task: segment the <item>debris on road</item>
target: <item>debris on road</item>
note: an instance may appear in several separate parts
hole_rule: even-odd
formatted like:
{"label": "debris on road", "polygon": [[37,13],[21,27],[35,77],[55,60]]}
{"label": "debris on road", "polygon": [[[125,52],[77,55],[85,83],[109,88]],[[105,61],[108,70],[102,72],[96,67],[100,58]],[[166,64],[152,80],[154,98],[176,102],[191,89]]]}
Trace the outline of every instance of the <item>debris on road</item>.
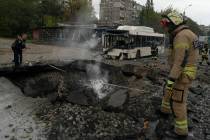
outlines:
{"label": "debris on road", "polygon": [[[147,58],[147,61],[135,62],[139,64],[120,64],[117,66],[95,61],[81,60],[74,61],[70,63],[58,66],[53,63],[49,68],[49,64],[45,65],[25,67],[21,68],[17,71],[13,72],[5,73],[5,77],[9,79],[22,90],[24,95],[35,100],[39,98],[46,98],[54,104],[43,104],[38,107],[35,113],[36,120],[44,123],[45,138],[51,140],[66,139],[130,139],[134,140],[141,139],[149,139],[151,140],[160,138],[167,139],[164,132],[171,128],[172,119],[163,122],[161,116],[158,112],[161,103],[162,91],[162,86],[164,82],[166,70],[161,62],[159,65],[152,65],[152,61]],[[210,88],[204,80],[201,85],[198,77],[190,89],[188,111],[190,132],[195,139],[204,140],[209,138],[210,120],[208,118],[209,114]],[[34,128],[27,128],[26,133],[33,133]],[[7,110],[13,107],[9,105],[5,107]],[[200,70],[198,75],[204,76]],[[6,69],[1,69],[1,74]],[[11,124],[7,127],[13,127]]]}

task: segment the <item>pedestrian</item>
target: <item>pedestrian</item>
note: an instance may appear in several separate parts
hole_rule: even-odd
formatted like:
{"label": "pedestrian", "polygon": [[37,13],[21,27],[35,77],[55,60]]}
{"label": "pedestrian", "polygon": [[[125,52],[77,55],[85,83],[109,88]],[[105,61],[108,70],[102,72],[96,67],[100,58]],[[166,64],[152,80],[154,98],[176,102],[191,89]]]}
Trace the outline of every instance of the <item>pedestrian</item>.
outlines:
{"label": "pedestrian", "polygon": [[15,46],[17,43],[18,39],[20,39],[20,35],[17,35],[16,40],[12,43],[11,48],[13,52],[13,58],[12,62],[15,62]]}
{"label": "pedestrian", "polygon": [[165,133],[168,137],[172,137],[178,139],[186,139],[188,136],[188,130],[187,107],[187,102],[188,90],[192,82],[195,78],[197,69],[197,61],[199,54],[199,47],[198,38],[189,28],[186,24],[185,18],[182,15],[175,11],[173,11],[166,15],[162,15],[161,24],[165,32],[169,33],[170,39],[170,53],[169,57],[170,73],[168,79],[164,88],[164,95],[162,100],[161,109],[161,113],[166,115],[173,114],[174,118],[174,130],[166,131]]}
{"label": "pedestrian", "polygon": [[22,33],[22,34],[18,36],[15,42],[13,43],[12,48],[14,53],[14,57],[15,67],[17,67],[21,65],[22,63],[22,53],[23,49],[27,48],[26,47],[26,44],[25,43],[27,38],[27,34],[26,33]]}

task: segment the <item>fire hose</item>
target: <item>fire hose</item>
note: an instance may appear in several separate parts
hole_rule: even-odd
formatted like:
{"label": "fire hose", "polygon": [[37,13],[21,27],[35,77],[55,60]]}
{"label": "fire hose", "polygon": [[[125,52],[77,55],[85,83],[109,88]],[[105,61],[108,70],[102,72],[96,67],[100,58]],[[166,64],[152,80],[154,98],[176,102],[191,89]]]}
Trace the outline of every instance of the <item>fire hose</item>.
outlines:
{"label": "fire hose", "polygon": [[65,73],[66,71],[57,67],[50,64],[47,65],[50,66],[52,68]]}
{"label": "fire hose", "polygon": [[103,85],[106,85],[120,88],[132,90],[135,91],[133,90],[140,92],[144,92],[146,91],[135,88],[132,88],[124,86],[114,84],[106,83],[102,82]]}
{"label": "fire hose", "polygon": [[[146,91],[135,88],[132,88],[125,86],[113,84],[109,83],[101,82],[101,84],[111,86],[120,88],[125,89],[136,91],[140,92],[144,92]],[[53,68],[57,70],[65,73],[66,71],[55,66],[48,64],[48,67],[49,65],[52,69]]]}

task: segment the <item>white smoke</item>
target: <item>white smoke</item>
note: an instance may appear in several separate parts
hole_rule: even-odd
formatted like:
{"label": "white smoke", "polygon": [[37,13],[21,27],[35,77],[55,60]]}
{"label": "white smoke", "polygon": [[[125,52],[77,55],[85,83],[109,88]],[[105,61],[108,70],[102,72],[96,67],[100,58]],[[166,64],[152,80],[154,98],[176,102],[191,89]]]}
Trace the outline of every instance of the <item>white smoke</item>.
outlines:
{"label": "white smoke", "polygon": [[[66,43],[67,48],[70,48],[74,50],[78,50],[79,48],[79,53],[77,54],[69,54],[71,55],[75,55],[75,58],[76,59],[80,59],[85,60],[89,59],[98,61],[99,62],[101,62],[102,58],[102,57],[97,55],[97,58],[96,55],[96,50],[101,50],[96,47],[99,47],[100,38],[97,38],[96,34],[93,32],[95,31],[91,32],[91,28],[86,28],[86,26],[90,26],[91,21],[84,21],[84,15],[87,13],[81,13],[85,11],[81,10],[81,12],[78,12],[77,19],[78,20],[74,23],[80,23],[73,27],[75,27],[69,34],[69,38]],[[95,62],[97,63],[92,64],[88,64],[86,67],[86,71],[89,79],[87,80],[89,81],[88,83],[97,95],[99,99],[103,98],[107,95],[103,90],[105,86],[106,85],[103,84],[108,82],[108,73],[104,71],[102,72],[100,63]],[[79,25],[79,24],[83,24],[84,25]],[[86,19],[89,20],[91,19]]]}
{"label": "white smoke", "polygon": [[97,95],[99,99],[101,99],[107,96],[108,92],[105,92],[105,88],[107,88],[105,84],[106,83],[108,83],[108,72],[104,71],[102,74],[101,67],[100,63],[95,63],[97,64],[88,64],[86,68],[90,83],[90,85],[94,90],[94,91]]}
{"label": "white smoke", "polygon": [[104,87],[105,86],[104,83],[107,82],[107,79],[99,79],[97,80],[90,80],[92,88],[94,89],[94,91],[97,95],[99,99],[102,99],[107,96],[107,93],[103,92],[102,90]]}
{"label": "white smoke", "polygon": [[92,5],[96,14],[96,16],[99,20],[99,18],[100,4],[101,0],[92,0]]}
{"label": "white smoke", "polygon": [[[101,99],[107,96],[107,93],[103,92],[104,87],[106,86],[103,84],[108,82],[108,76],[107,72],[103,72],[102,74],[100,63],[96,63],[99,62],[101,62],[102,58],[103,57],[99,56],[95,57],[96,55],[95,51],[92,50],[96,49],[97,51],[98,44],[100,39],[98,38],[93,34],[91,38],[83,42],[77,41],[73,41],[72,39],[68,40],[68,46],[75,49],[80,49],[77,59],[84,59],[86,60],[89,59],[98,61],[94,64],[87,64],[86,69],[87,74],[89,79],[88,78],[88,83],[97,95],[99,99]],[[83,34],[86,34],[85,31],[86,30],[83,30]]]}

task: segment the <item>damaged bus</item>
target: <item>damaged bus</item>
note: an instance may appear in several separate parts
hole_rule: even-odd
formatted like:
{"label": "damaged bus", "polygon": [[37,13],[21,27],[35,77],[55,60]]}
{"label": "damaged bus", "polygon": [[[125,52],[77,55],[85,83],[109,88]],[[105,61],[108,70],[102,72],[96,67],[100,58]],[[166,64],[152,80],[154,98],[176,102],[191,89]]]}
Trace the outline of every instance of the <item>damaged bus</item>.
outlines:
{"label": "damaged bus", "polygon": [[103,51],[105,55],[106,58],[115,59],[125,60],[126,59],[136,59],[147,56],[151,56],[152,55],[152,51],[155,47],[159,49],[154,49],[158,51],[157,53],[159,54],[164,52],[164,48],[165,40],[164,34],[156,33],[154,32],[153,28],[142,26],[119,26],[117,29],[113,30],[107,30],[107,31],[103,33],[102,37]]}

